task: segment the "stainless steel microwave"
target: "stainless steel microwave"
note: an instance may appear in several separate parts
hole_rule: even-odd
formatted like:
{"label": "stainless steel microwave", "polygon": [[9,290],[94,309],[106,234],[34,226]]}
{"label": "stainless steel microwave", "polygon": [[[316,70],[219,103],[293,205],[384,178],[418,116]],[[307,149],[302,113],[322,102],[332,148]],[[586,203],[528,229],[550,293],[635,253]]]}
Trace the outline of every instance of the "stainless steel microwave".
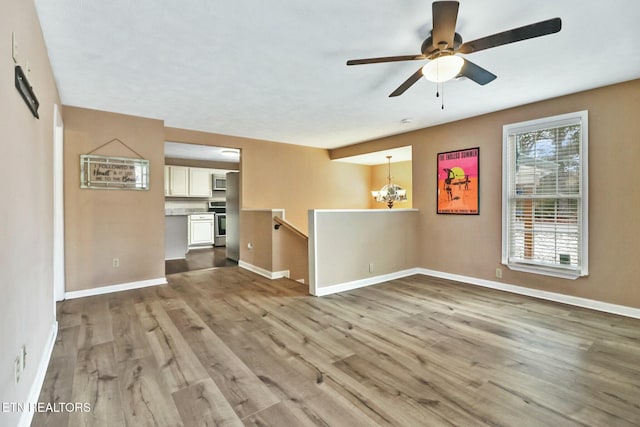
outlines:
{"label": "stainless steel microwave", "polygon": [[215,176],[214,174],[213,179],[213,190],[226,190],[226,177],[224,176]]}

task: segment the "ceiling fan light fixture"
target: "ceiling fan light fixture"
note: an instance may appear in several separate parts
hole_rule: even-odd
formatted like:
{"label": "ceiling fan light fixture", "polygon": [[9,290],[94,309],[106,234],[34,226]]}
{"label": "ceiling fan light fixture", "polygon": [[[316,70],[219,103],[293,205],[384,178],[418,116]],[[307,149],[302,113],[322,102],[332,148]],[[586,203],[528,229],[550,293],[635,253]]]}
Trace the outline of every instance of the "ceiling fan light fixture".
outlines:
{"label": "ceiling fan light fixture", "polygon": [[429,62],[422,68],[422,74],[427,80],[438,83],[450,80],[456,77],[460,72],[464,63],[464,59],[455,55],[448,55],[446,56],[440,56]]}

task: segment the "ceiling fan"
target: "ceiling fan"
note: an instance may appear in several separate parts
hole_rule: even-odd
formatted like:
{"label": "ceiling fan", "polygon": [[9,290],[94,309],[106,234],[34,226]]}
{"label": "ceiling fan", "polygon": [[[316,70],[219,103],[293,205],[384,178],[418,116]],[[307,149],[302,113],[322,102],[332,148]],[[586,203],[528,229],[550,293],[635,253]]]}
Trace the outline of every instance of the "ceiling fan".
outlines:
{"label": "ceiling fan", "polygon": [[516,28],[464,43],[461,36],[455,30],[459,6],[459,1],[437,1],[432,3],[433,28],[429,37],[421,45],[421,54],[348,60],[346,65],[360,65],[365,64],[428,59],[428,63],[419,69],[388,96],[394,97],[402,94],[423,76],[429,80],[440,83],[458,77],[466,77],[481,85],[485,85],[498,77],[492,73],[456,54],[467,54],[511,43],[555,33],[561,30],[561,18],[555,18]]}

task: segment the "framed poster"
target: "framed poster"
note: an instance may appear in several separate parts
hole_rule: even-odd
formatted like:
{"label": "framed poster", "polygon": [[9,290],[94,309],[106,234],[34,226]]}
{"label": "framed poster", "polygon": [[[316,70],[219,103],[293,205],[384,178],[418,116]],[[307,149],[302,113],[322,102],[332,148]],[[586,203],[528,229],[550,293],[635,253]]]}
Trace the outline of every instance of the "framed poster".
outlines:
{"label": "framed poster", "polygon": [[80,155],[81,173],[81,188],[103,189],[149,190],[149,161],[144,159],[127,158],[92,155]]}
{"label": "framed poster", "polygon": [[437,154],[437,214],[454,214],[479,215],[479,147],[472,148],[441,153]]}

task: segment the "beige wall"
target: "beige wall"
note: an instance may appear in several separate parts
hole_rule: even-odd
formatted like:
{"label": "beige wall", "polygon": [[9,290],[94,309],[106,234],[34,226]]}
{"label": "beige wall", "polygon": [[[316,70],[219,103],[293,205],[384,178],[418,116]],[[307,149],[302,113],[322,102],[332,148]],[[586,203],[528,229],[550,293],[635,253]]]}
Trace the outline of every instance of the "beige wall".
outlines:
{"label": "beige wall", "polygon": [[[65,224],[67,291],[74,291],[110,285],[164,278],[164,127],[161,121],[65,106]],[[79,156],[90,152],[116,137],[150,162],[150,191],[81,189],[79,180],[80,172]],[[129,149],[116,142],[97,150],[92,154],[127,157],[137,157]],[[120,267],[115,269],[112,265],[113,258],[119,258]]]}
{"label": "beige wall", "polygon": [[[402,187],[407,190],[407,201],[398,203],[393,207],[403,209],[412,208],[413,199],[412,176],[412,162],[410,161],[391,163],[391,170],[392,182]],[[375,192],[379,190],[388,183],[388,173],[389,169],[388,164],[377,165],[371,166],[370,190]],[[369,208],[374,209],[383,209],[387,208],[385,203],[375,201],[371,196]]]}
{"label": "beige wall", "polygon": [[[3,164],[0,170],[0,288],[2,292],[0,303],[0,402],[26,402],[30,388],[33,383],[55,321],[53,298],[53,219],[53,105],[60,102],[35,10],[32,1],[8,1],[2,3],[0,17],[0,88],[0,158]],[[34,118],[14,86],[14,65],[11,48],[12,31],[15,33],[19,48],[18,62],[24,69],[27,61],[31,70],[28,79],[40,103],[39,119]],[[27,365],[18,385],[14,383],[12,367],[19,350],[25,344],[27,348]],[[17,425],[20,413],[0,413],[0,425]]]}
{"label": "beige wall", "polygon": [[[480,278],[634,307],[640,307],[640,286],[635,285],[640,274],[640,245],[640,223],[637,219],[640,208],[639,175],[634,172],[640,159],[640,119],[640,79],[630,82],[574,94],[520,107],[337,150],[331,152],[332,158],[406,145],[413,145],[413,171],[414,207],[420,209],[419,238],[420,266],[428,269]],[[589,110],[589,220],[590,276],[573,281],[511,271],[501,265],[501,191],[502,125],[581,110]],[[480,146],[480,216],[437,215],[435,206],[436,154],[440,152]],[[503,279],[495,279],[495,267],[504,267]]]}
{"label": "beige wall", "polygon": [[353,208],[368,208],[370,195],[369,182],[370,167],[329,161],[327,150],[279,143],[171,128],[165,128],[165,138],[171,141],[237,148],[241,149],[241,207],[247,209],[265,209],[282,208],[286,210],[287,220],[303,231],[307,232],[307,210],[312,209]]}
{"label": "beige wall", "polygon": [[[314,224],[310,238],[310,291],[362,280],[409,269],[416,267],[418,260],[416,232],[419,213],[414,210],[379,210],[313,211],[309,213],[309,222]],[[368,270],[373,263],[373,271]],[[325,294],[324,290],[315,293]]]}
{"label": "beige wall", "polygon": [[301,281],[307,285],[309,282],[308,253],[308,239],[303,238],[282,225],[278,230],[273,229],[273,271],[280,271],[289,270],[289,279]]}
{"label": "beige wall", "polygon": [[[240,260],[247,263],[265,270],[271,272],[275,271],[273,265],[273,220],[274,214],[272,210],[268,209],[262,210],[240,210],[240,222],[241,226],[240,235]],[[251,244],[251,248],[247,247]]]}
{"label": "beige wall", "polygon": [[275,230],[274,217],[285,218],[285,212],[281,210],[257,209],[246,209],[240,211],[241,232],[240,237],[240,261],[265,270],[265,274],[289,271],[289,277],[294,280],[304,279],[304,283],[308,283],[308,257],[307,240],[300,238],[284,227]]}
{"label": "beige wall", "polygon": [[[369,207],[368,186],[370,173],[368,167],[329,161],[326,150],[183,130],[164,128],[161,121],[74,107],[65,107],[65,223],[67,292],[112,285],[164,278],[164,210],[163,175],[164,153],[163,144],[165,140],[231,147],[242,149],[241,168],[241,202],[243,208],[265,209],[285,208],[288,220],[306,233],[306,211],[311,208],[356,207]],[[150,191],[100,190],[81,189],[79,183],[79,155],[91,152],[112,138],[118,138],[150,162]],[[246,242],[253,240],[260,241],[260,232],[244,224],[241,215],[241,260],[272,271],[272,265],[266,265],[261,255],[246,253]],[[136,156],[119,143],[111,143],[93,154],[124,156]],[[113,258],[119,258],[120,267],[115,269],[112,265]]]}

